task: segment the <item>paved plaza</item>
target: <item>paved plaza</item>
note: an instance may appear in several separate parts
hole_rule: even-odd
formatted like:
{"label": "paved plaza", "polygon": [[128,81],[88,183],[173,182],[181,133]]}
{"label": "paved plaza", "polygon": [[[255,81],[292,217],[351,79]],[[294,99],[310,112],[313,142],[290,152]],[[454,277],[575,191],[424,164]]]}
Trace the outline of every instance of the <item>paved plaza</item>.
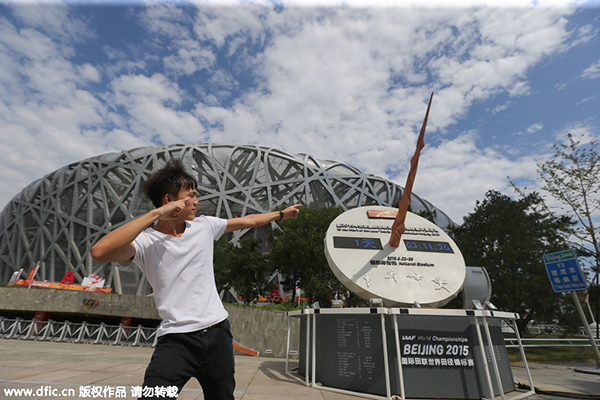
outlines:
{"label": "paved plaza", "polygon": [[[0,399],[19,399],[58,400],[94,398],[99,399],[135,398],[131,389],[141,384],[144,371],[154,349],[148,348],[88,344],[27,341],[22,340],[0,339]],[[285,374],[285,359],[236,355],[236,400],[356,400],[360,397],[307,387]],[[572,393],[597,394],[588,398],[600,398],[600,375],[580,372],[575,369],[594,371],[595,364],[564,365],[532,364],[530,368],[535,387],[553,394],[535,394],[528,399],[539,400],[578,398]],[[182,400],[199,400],[204,399],[200,386],[195,380],[190,380],[178,398]],[[528,383],[524,365],[513,365],[513,374],[516,382]],[[32,396],[11,394],[5,389],[32,389]],[[558,398],[557,392],[564,394]]]}

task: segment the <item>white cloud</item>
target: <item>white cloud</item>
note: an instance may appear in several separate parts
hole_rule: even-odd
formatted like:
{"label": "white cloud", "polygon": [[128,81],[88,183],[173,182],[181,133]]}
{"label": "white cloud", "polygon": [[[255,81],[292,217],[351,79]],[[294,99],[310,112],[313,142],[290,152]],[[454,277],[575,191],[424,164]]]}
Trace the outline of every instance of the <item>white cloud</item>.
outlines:
{"label": "white cloud", "polygon": [[531,93],[531,88],[530,88],[528,83],[523,81],[519,81],[515,83],[513,87],[509,89],[509,93],[510,97],[518,97],[528,95]]}
{"label": "white cloud", "polygon": [[493,189],[506,193],[512,193],[508,176],[513,180],[529,179],[536,174],[536,163],[539,159],[529,156],[513,161],[490,149],[481,150],[478,143],[480,136],[473,132],[469,132],[454,139],[444,142],[437,147],[426,147],[423,152],[417,177],[415,181],[414,192],[427,199],[441,208],[457,223],[462,223],[462,217],[474,209],[476,200],[481,200],[489,189]]}
{"label": "white cloud", "polygon": [[194,40],[188,39],[186,40],[177,41],[172,55],[168,56],[163,59],[164,64],[167,71],[172,71],[178,74],[183,74],[190,75],[197,71],[205,69],[208,70],[214,66],[216,59],[215,54],[210,50],[202,48],[200,44]]}
{"label": "white cloud", "polygon": [[123,108],[129,117],[124,127],[137,136],[145,139],[149,144],[160,138],[161,142],[168,143],[190,140],[200,137],[204,129],[196,118],[190,113],[177,110],[177,106],[182,102],[181,91],[176,82],[171,81],[165,76],[161,74],[156,74],[150,77],[139,75],[122,76],[111,83],[111,87],[113,94],[111,101],[117,107]]}
{"label": "white cloud", "polygon": [[[82,33],[80,24],[69,19],[65,7],[49,8],[46,14],[35,6],[21,6],[13,9],[13,14],[17,19],[28,23],[31,27],[25,26],[18,29],[5,17],[0,17],[0,85],[2,96],[0,110],[0,131],[2,158],[0,172],[0,187],[3,203],[32,181],[70,161],[94,154],[106,148],[106,144],[95,148],[89,145],[79,133],[81,126],[101,124],[105,106],[91,93],[82,89],[88,82],[98,82],[99,72],[89,64],[74,65],[66,59],[75,52],[69,41],[81,32],[83,37],[90,37],[90,33]],[[44,20],[42,13],[49,18]]]}
{"label": "white cloud", "polygon": [[560,90],[564,90],[567,86],[567,84],[565,83],[557,83],[556,85],[555,83],[555,88],[560,91]]}
{"label": "white cloud", "polygon": [[591,102],[597,99],[598,96],[597,95],[593,95],[580,100],[580,101],[575,104],[577,105],[581,105],[586,103]]}
{"label": "white cloud", "polygon": [[583,71],[582,76],[583,77],[589,79],[595,79],[600,77],[600,60],[597,61],[597,62],[593,64]]}
{"label": "white cloud", "polygon": [[134,102],[147,100],[155,102],[177,104],[181,101],[181,96],[176,84],[168,79],[163,74],[156,74],[150,77],[142,75],[132,75],[122,76],[111,82],[111,89],[115,96],[115,104],[125,106]]}
{"label": "white cloud", "polygon": [[543,124],[539,123],[536,123],[527,128],[526,132],[529,133],[534,133],[539,131],[543,128]]}
{"label": "white cloud", "polygon": [[555,139],[557,143],[561,143],[568,144],[568,134],[572,134],[576,138],[582,137],[581,138],[583,144],[588,143],[592,141],[596,141],[600,140],[600,135],[597,131],[594,126],[588,123],[584,122],[575,122],[577,123],[570,124],[559,130],[555,134]]}
{"label": "white cloud", "polygon": [[61,2],[56,2],[48,7],[38,4],[30,3],[19,4],[13,3],[11,9],[12,13],[20,22],[37,31],[52,38],[60,43],[70,48],[72,43],[80,43],[95,36],[94,31],[89,29],[85,22],[79,19],[70,18],[70,6]]}
{"label": "white cloud", "polygon": [[[414,14],[375,12],[330,11],[322,15],[300,14],[297,25],[289,26],[294,17],[288,18],[285,30],[267,22],[271,31],[282,31],[272,41],[261,57],[264,86],[260,92],[248,94],[230,109],[216,113],[214,108],[197,108],[199,115],[219,128],[211,136],[221,139],[228,130],[236,126],[243,138],[262,136],[263,143],[274,144],[292,151],[302,151],[322,157],[337,158],[374,173],[385,175],[389,170],[402,172],[413,150],[414,135],[420,126],[431,85],[418,85],[424,82],[414,76],[436,75],[440,78],[434,99],[428,133],[447,127],[463,116],[474,102],[505,90],[511,90],[512,95],[528,94],[525,71],[545,54],[557,48],[565,34],[548,32],[548,25],[559,31],[564,30],[564,24],[558,13],[542,12],[543,23],[531,23],[534,14],[515,16],[515,12],[476,11],[476,19],[466,17],[463,12],[436,10],[430,14],[417,10]],[[544,35],[556,38],[544,47],[534,40],[538,35],[536,25]],[[419,83],[415,86],[395,84],[394,80]],[[505,24],[511,24],[513,29],[506,39]],[[439,48],[449,47],[447,54],[439,54]],[[224,35],[220,34],[217,43],[221,45]],[[255,136],[247,130],[263,132]]]}
{"label": "white cloud", "polygon": [[148,32],[152,34],[151,40],[159,40],[162,36],[172,40],[189,39],[191,31],[188,27],[192,20],[187,8],[180,8],[172,4],[150,6],[141,10],[139,21],[145,26]]}
{"label": "white cloud", "polygon": [[598,35],[599,30],[595,25],[589,24],[578,28],[577,30],[576,37],[571,44],[571,46],[576,46],[581,44],[585,44],[593,39]]}
{"label": "white cloud", "polygon": [[[197,142],[260,144],[345,162],[368,172],[393,179],[403,185],[430,93],[435,91],[426,140],[427,145],[414,190],[459,220],[489,188],[507,189],[506,174],[524,178],[535,173],[533,158],[509,159],[491,149],[473,133],[449,132],[475,104],[498,95],[519,96],[531,95],[527,72],[549,55],[562,50],[567,35],[566,18],[573,10],[559,8],[489,9],[424,8],[274,9],[272,5],[262,7],[202,8],[197,12],[168,5],[132,11],[131,19],[145,28],[144,41],[119,48],[96,39],[91,19],[81,20],[66,8],[53,9],[47,22],[41,18],[47,6],[32,11],[18,10],[20,26],[0,16],[0,116],[1,151],[11,156],[1,162],[0,189],[8,197],[36,178],[61,166],[96,154],[158,143]],[[93,39],[109,62],[97,63],[75,57],[80,42]],[[507,109],[512,103],[506,100],[494,113]],[[0,197],[0,205],[8,202],[7,197]],[[60,33],[60,23],[69,28]],[[130,53],[135,46],[147,46]]]}
{"label": "white cloud", "polygon": [[507,102],[498,105],[491,110],[490,111],[492,115],[499,113],[508,109],[512,106],[512,102],[511,101],[507,101]]}
{"label": "white cloud", "polygon": [[145,8],[140,16],[140,21],[151,35],[151,39],[159,52],[164,46],[169,54],[161,59],[167,73],[177,75],[190,75],[199,70],[210,70],[215,65],[216,57],[212,49],[204,47],[195,37],[193,30],[193,13],[190,8],[179,8],[171,4],[166,5]]}
{"label": "white cloud", "polygon": [[11,8],[12,15],[23,25],[16,25],[8,19],[8,14],[0,19],[0,116],[0,150],[3,155],[0,162],[0,204],[4,204],[20,190],[34,180],[66,164],[109,151],[119,150],[134,142],[121,136],[104,135],[111,119],[109,108],[100,94],[91,88],[102,81],[102,70],[88,62],[74,63],[71,59],[75,54],[75,45],[80,41],[94,37],[93,29],[71,15],[68,7],[29,5]]}

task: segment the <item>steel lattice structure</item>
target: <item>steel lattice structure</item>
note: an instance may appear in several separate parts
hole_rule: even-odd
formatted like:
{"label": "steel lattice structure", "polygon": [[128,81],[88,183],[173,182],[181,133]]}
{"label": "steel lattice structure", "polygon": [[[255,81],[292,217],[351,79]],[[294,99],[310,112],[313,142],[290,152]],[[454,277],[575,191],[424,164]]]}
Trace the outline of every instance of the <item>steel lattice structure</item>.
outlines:
{"label": "steel lattice structure", "polygon": [[[97,156],[64,167],[32,183],[10,201],[0,215],[0,283],[6,283],[14,271],[22,268],[27,271],[40,260],[42,265],[36,279],[58,281],[69,271],[73,271],[78,282],[90,274],[100,274],[116,292],[146,294],[151,290],[137,267],[124,269],[114,265],[96,263],[89,255],[90,248],[100,237],[116,227],[150,210],[152,206],[143,194],[141,188],[147,176],[172,158],[181,158],[188,169],[198,180],[199,213],[227,218],[273,210],[280,205],[300,203],[304,204],[341,206],[344,210],[365,205],[378,205],[389,206],[398,202],[402,194],[402,187],[382,178],[367,174],[343,163],[319,160],[309,155],[297,155],[266,147],[206,144],[145,147]],[[432,212],[437,225],[444,228],[453,224],[450,218],[431,204],[413,194],[412,207],[415,212],[424,210]],[[232,240],[236,240],[248,232],[236,232]]]}

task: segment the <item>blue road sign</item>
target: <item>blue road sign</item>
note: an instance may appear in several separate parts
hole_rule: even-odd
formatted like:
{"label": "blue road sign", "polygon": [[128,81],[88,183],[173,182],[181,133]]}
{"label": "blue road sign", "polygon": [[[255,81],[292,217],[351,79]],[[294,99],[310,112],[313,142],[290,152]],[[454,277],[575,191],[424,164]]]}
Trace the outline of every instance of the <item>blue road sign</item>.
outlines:
{"label": "blue road sign", "polygon": [[566,292],[586,290],[587,284],[578,263],[575,250],[571,249],[554,253],[543,255],[543,259],[552,287],[555,292]]}

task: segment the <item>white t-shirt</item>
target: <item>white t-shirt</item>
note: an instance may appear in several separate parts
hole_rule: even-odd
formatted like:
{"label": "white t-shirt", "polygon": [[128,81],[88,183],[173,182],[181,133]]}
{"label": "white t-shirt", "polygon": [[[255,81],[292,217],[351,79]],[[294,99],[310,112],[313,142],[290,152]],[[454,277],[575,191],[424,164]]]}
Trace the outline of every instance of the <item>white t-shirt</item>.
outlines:
{"label": "white t-shirt", "polygon": [[153,288],[156,305],[162,321],[157,332],[157,337],[169,333],[178,333],[191,332],[207,328],[226,319],[228,315],[218,295],[215,282],[213,264],[214,242],[221,237],[227,227],[227,220],[208,216],[200,216],[191,221],[186,221],[186,229],[181,237],[168,236],[149,227],[133,241],[136,252],[133,260],[140,268]]}

